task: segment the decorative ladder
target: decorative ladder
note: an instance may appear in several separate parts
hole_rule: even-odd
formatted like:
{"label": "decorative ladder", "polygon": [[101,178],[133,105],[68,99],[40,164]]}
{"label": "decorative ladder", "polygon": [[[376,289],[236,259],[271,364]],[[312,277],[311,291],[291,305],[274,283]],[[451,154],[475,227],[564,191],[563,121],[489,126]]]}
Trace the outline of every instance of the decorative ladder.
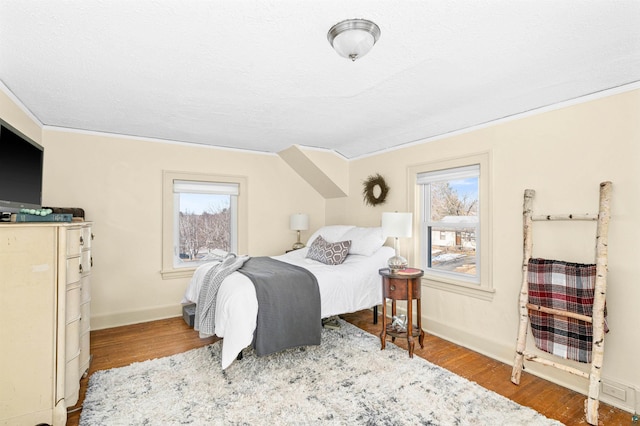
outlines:
{"label": "decorative ladder", "polygon": [[[562,215],[533,215],[532,206],[535,191],[530,189],[525,190],[523,212],[523,227],[524,235],[523,250],[522,283],[519,301],[519,314],[520,318],[515,358],[511,377],[511,381],[515,384],[519,384],[522,371],[524,367],[524,359],[562,370],[582,377],[589,380],[588,398],[585,402],[585,413],[587,422],[592,425],[598,425],[598,413],[601,373],[604,354],[604,318],[607,281],[608,237],[608,230],[610,215],[610,199],[612,183],[607,181],[600,184],[599,209],[597,217],[589,214],[577,215],[572,214]],[[593,309],[592,317],[530,304],[528,298],[528,262],[532,254],[532,227],[533,221],[552,221],[554,220],[580,220],[597,221],[596,242],[596,274]],[[529,322],[529,310],[536,310],[541,312],[573,318],[592,323],[593,328],[592,349],[592,359],[590,373],[526,352],[526,338]]]}

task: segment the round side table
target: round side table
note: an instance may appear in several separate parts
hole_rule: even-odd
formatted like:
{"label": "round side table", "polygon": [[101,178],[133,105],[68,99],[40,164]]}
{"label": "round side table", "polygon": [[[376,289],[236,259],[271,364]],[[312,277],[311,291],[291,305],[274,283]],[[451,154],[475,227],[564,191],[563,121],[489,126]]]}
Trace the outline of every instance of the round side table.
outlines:
{"label": "round side table", "polygon": [[[379,269],[379,273],[382,277],[383,297],[382,304],[382,330],[380,334],[381,346],[381,350],[385,350],[386,339],[387,335],[391,336],[393,342],[398,337],[407,339],[407,344],[409,353],[409,357],[413,357],[415,343],[414,338],[417,337],[421,348],[424,348],[424,332],[421,326],[421,277],[425,274],[422,270],[411,268],[404,270],[395,271],[388,268]],[[387,299],[391,299],[391,315],[396,317],[396,300],[407,300],[407,319],[406,330],[398,330],[392,324],[388,324],[387,313]],[[413,328],[413,301],[416,301],[417,328]]]}

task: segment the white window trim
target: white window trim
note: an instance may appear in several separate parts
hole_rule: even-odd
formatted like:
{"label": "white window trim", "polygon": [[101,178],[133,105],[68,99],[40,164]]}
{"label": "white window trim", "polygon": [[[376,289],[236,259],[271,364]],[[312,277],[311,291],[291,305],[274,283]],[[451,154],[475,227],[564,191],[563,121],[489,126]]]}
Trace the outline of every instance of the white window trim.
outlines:
{"label": "white window trim", "polygon": [[[479,194],[480,200],[480,239],[479,243],[480,259],[480,272],[479,283],[473,283],[466,279],[461,279],[431,271],[426,270],[422,280],[424,286],[486,300],[492,300],[495,291],[492,283],[492,237],[491,214],[492,198],[490,189],[492,185],[491,162],[491,153],[488,151],[416,165],[408,167],[407,181],[409,206],[409,211],[414,212],[414,229],[420,229],[421,223],[421,185],[417,184],[418,174],[447,169],[459,168],[475,164],[480,164]],[[415,234],[417,238],[413,238],[412,263],[423,268],[421,255],[422,242],[419,234]]]}
{"label": "white window trim", "polygon": [[246,253],[248,248],[247,241],[247,220],[248,216],[247,197],[247,177],[239,176],[217,175],[210,174],[173,171],[163,171],[162,241],[162,265],[161,274],[163,279],[169,279],[191,277],[197,266],[176,268],[173,264],[174,238],[174,199],[174,181],[183,181],[221,183],[232,183],[238,185],[237,214],[237,241],[238,253]]}

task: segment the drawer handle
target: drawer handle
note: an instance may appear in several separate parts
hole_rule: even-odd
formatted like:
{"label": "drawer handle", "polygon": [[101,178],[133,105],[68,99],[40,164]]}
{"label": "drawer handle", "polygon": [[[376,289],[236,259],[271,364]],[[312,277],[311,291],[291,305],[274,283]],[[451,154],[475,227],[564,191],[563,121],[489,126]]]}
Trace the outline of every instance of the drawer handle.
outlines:
{"label": "drawer handle", "polygon": [[396,289],[395,285],[391,285],[390,288],[391,291],[394,291]]}
{"label": "drawer handle", "polygon": [[80,236],[80,245],[83,246],[84,244],[84,240],[82,236]]}
{"label": "drawer handle", "polygon": [[90,260],[90,264],[93,268],[93,258],[91,255]]}
{"label": "drawer handle", "polygon": [[82,273],[83,273],[83,269],[82,264],[79,264],[79,272]]}

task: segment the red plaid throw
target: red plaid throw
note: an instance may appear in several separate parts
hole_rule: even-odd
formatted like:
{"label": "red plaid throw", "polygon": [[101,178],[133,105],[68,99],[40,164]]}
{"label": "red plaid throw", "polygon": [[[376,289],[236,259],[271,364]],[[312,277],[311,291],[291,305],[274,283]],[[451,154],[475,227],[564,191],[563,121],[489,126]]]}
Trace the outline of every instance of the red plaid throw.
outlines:
{"label": "red plaid throw", "polygon": [[[591,317],[592,313],[596,272],[596,264],[582,264],[533,258],[528,262],[528,285],[529,303],[549,308],[572,312]],[[553,354],[560,357],[586,363],[591,362],[592,339],[592,324],[579,320],[530,310],[529,314],[532,332],[536,345],[539,349]]]}

